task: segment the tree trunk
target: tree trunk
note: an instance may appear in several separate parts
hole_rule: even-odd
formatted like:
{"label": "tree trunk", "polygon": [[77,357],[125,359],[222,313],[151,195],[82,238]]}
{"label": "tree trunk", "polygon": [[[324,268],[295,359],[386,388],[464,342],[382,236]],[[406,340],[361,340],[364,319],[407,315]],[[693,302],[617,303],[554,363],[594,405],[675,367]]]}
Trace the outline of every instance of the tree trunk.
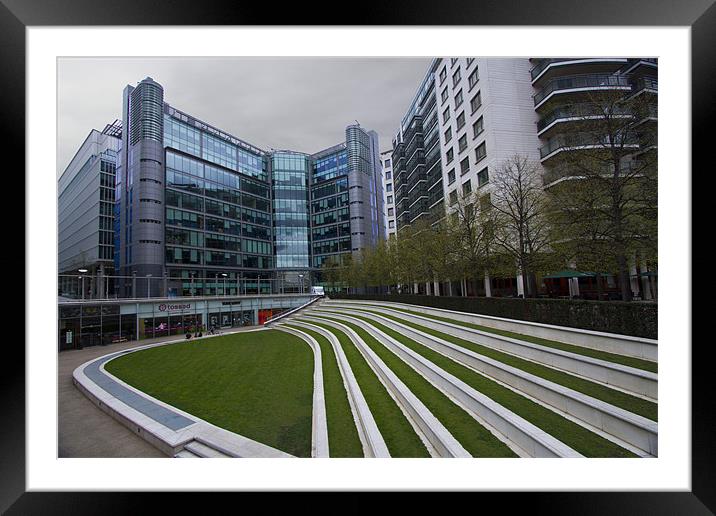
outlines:
{"label": "tree trunk", "polygon": [[619,274],[622,298],[623,301],[631,301],[632,297],[628,265],[626,257],[624,253],[619,253],[617,259],[619,270]]}

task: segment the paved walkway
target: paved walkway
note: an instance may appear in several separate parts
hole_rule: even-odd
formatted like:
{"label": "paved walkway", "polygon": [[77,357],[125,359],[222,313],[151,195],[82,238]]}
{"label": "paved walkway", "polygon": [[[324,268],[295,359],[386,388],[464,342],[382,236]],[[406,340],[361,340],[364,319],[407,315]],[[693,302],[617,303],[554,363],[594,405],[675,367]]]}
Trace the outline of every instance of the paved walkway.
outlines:
{"label": "paved walkway", "polygon": [[[90,347],[80,350],[69,350],[58,353],[58,458],[71,457],[75,458],[96,457],[112,458],[117,457],[166,457],[163,453],[132,432],[126,427],[99,409],[81,392],[72,383],[72,374],[75,369],[86,361],[111,353],[143,345],[159,342],[174,340],[182,336],[169,336],[160,338],[101,346]],[[257,327],[248,327],[245,329],[254,329]]]}

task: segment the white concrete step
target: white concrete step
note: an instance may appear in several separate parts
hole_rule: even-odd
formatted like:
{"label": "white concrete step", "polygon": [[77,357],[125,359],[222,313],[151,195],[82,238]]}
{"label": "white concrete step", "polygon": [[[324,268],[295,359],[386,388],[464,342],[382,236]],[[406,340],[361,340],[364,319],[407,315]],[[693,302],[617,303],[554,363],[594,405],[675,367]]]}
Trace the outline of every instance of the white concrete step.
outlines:
{"label": "white concrete step", "polygon": [[181,451],[174,455],[174,458],[200,458],[199,456],[186,449],[181,450]]}
{"label": "white concrete step", "polygon": [[331,344],[340,370],[359,436],[362,443],[365,457],[390,458],[389,451],[383,437],[378,428],[371,411],[365,399],[340,343],[335,335],[325,328],[297,320],[292,317],[288,322],[293,325],[313,330],[327,339]]}
{"label": "white concrete step", "polygon": [[[424,326],[447,334],[465,340],[576,375],[601,384],[623,390],[628,393],[656,400],[658,395],[658,378],[656,373],[646,371],[611,362],[532,343],[442,321],[403,312],[384,307],[380,311],[406,321]],[[361,311],[366,307],[337,305],[326,305],[326,310],[351,311]]]}
{"label": "white concrete step", "polygon": [[490,428],[494,434],[521,456],[538,457],[583,457],[579,453],[560,441],[463,382],[454,376],[366,322],[346,315],[337,315],[339,319],[350,321],[364,329],[429,381],[438,389],[451,397],[470,414],[475,415],[478,422]]}
{"label": "white concrete step", "polygon": [[185,449],[199,457],[206,458],[230,458],[231,456],[224,453],[218,450],[200,442],[196,441],[192,441],[185,445]]}
{"label": "white concrete step", "polygon": [[395,302],[352,300],[330,300],[321,305],[325,307],[338,304],[373,306],[379,308],[401,308],[430,315],[434,315],[484,326],[566,343],[612,353],[639,358],[652,361],[657,361],[658,353],[658,341],[656,340],[612,333],[581,329],[485,315]]}

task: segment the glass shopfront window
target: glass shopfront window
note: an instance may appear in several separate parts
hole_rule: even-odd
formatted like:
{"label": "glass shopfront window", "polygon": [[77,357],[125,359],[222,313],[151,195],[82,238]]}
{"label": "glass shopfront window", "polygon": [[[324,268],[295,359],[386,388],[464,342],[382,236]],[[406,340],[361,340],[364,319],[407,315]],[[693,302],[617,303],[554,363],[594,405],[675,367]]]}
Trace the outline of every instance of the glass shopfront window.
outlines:
{"label": "glass shopfront window", "polygon": [[134,340],[136,331],[136,316],[132,314],[121,315],[117,305],[81,305],[59,306],[58,331],[58,346],[60,350],[73,349],[80,349],[84,347],[108,344],[122,340]]}

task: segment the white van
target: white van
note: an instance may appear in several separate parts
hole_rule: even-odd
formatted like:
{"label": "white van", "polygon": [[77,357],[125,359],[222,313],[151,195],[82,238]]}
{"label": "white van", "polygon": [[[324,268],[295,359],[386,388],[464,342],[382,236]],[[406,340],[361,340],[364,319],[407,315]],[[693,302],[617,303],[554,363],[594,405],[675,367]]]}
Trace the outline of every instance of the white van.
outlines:
{"label": "white van", "polygon": [[316,295],[325,296],[324,286],[314,286],[312,287],[311,288],[311,295]]}

